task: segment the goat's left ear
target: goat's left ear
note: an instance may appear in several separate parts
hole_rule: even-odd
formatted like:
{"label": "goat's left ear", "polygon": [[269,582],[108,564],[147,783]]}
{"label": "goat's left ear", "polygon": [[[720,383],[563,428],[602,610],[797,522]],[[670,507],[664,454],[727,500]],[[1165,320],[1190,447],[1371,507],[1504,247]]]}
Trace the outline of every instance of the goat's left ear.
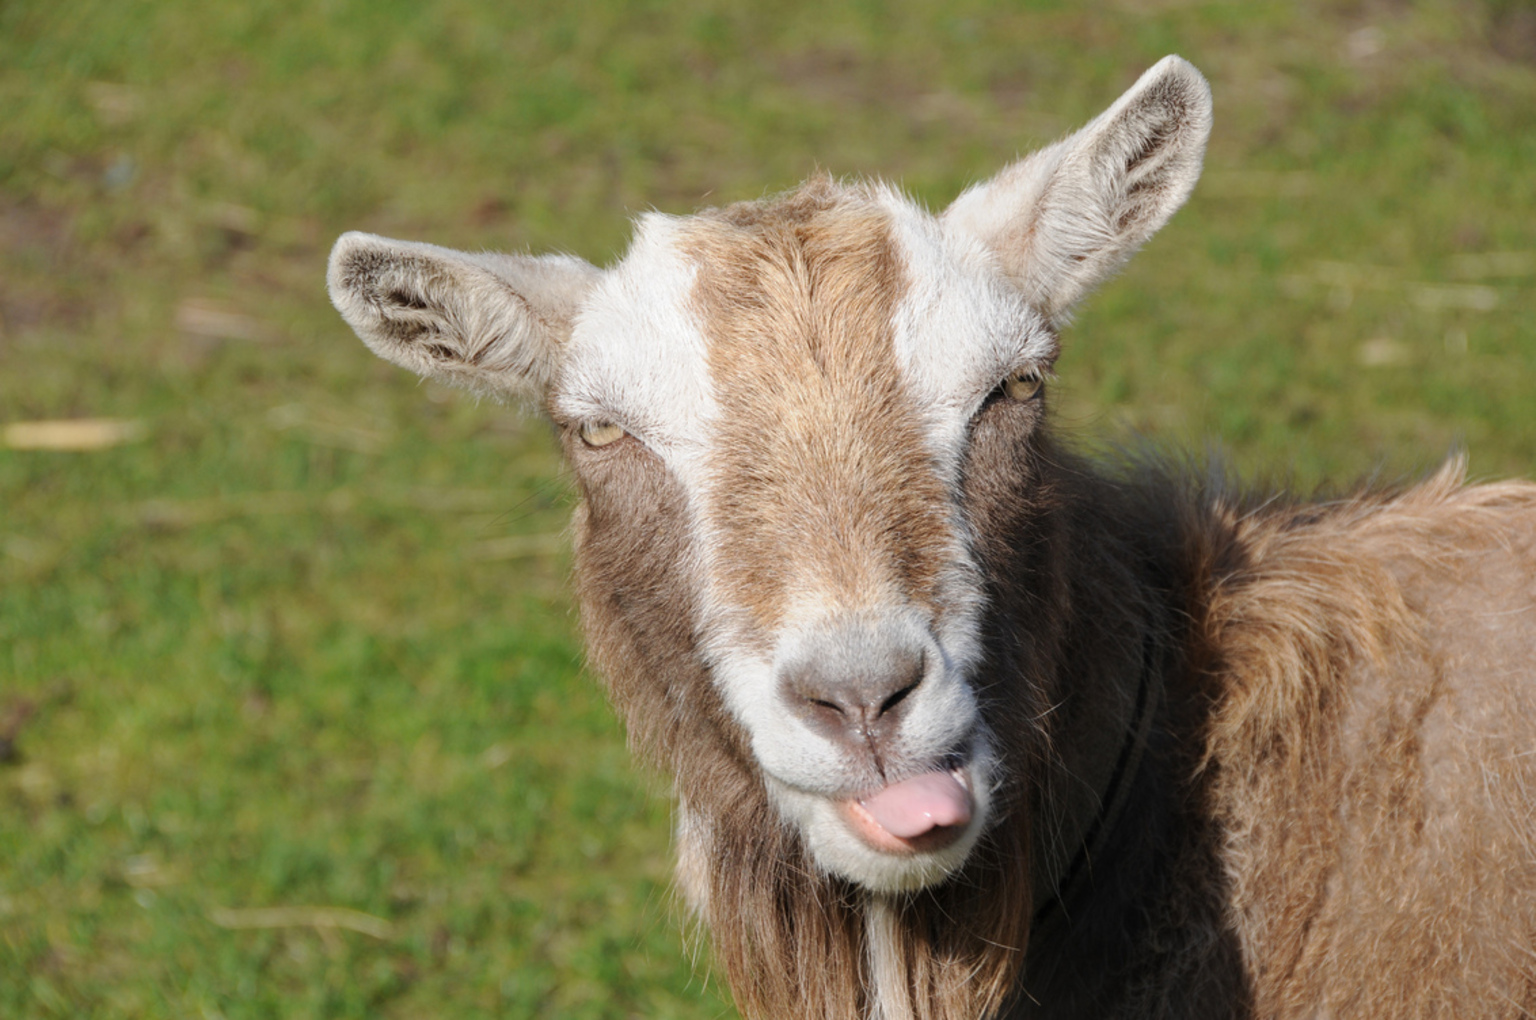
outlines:
{"label": "goat's left ear", "polygon": [[541,397],[555,378],[576,311],[601,271],[579,259],[566,256],[514,256],[491,253],[470,253],[354,232],[343,235],[331,251],[327,283],[334,305],[374,353],[420,375],[502,397]]}
{"label": "goat's left ear", "polygon": [[1010,166],[992,180],[965,191],[942,216],[946,229],[972,235],[992,250],[1004,272],[1022,289],[1027,299],[1054,322],[1060,322],[1077,301],[1116,270],[1185,202],[1198,178],[1211,125],[1211,94],[1205,79],[1190,63],[1170,55],[1148,70],[1115,104],[1078,132]]}

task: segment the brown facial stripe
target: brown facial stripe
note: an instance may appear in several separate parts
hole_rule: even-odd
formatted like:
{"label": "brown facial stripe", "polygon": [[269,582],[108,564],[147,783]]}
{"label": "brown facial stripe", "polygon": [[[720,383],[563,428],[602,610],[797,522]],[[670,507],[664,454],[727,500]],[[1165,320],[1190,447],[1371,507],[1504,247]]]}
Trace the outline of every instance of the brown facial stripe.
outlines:
{"label": "brown facial stripe", "polygon": [[708,360],[721,413],[715,435],[711,526],[720,539],[720,577],[732,603],[747,609],[765,632],[776,628],[793,593],[808,594],[841,608],[904,602],[934,606],[951,539],[948,495],[926,446],[911,398],[904,389],[893,347],[893,319],[906,285],[886,213],[863,196],[820,179],[775,202],[735,206],[695,218],[685,238],[700,266],[694,297],[709,348]]}

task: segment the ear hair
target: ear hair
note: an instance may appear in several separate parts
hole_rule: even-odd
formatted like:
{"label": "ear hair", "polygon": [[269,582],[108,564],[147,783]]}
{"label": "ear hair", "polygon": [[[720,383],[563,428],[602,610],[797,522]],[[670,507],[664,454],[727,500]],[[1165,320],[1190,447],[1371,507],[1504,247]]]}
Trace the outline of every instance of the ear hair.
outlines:
{"label": "ear hair", "polygon": [[1080,131],[1008,167],[991,180],[967,190],[942,215],[946,228],[972,235],[992,251],[1002,270],[1049,319],[1060,324],[1076,301],[1118,269],[1184,203],[1198,179],[1211,124],[1211,95],[1206,81],[1194,67],[1177,56],[1168,56],[1150,69],[1116,103]]}
{"label": "ear hair", "polygon": [[464,253],[427,244],[400,241],[352,231],[339,238],[329,258],[328,285],[333,304],[366,344],[379,356],[426,377],[498,396],[539,396],[555,377],[576,310],[599,271],[581,259],[565,256],[538,257]]}

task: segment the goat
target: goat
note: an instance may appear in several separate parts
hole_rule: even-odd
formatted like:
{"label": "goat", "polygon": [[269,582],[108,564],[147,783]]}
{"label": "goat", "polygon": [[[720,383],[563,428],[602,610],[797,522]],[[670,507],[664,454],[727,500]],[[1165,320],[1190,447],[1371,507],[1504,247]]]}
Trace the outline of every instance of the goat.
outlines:
{"label": "goat", "polygon": [[603,271],[572,257],[471,254],[351,232],[336,242],[327,277],[335,307],[375,353],[424,376],[538,404],[554,423],[582,496],[574,527],[579,600],[587,641],[639,753],[675,777],[678,879],[746,1016],[952,1020],[986,1017],[1511,1017],[1536,1015],[1536,484],[1466,485],[1455,461],[1418,486],[1318,502],[1249,495],[1146,456],[1108,465],[1065,449],[1049,428],[1045,392],[1067,314],[1184,203],[1200,172],[1212,114],[1209,87],[1192,65],[1169,56],[1084,129],[1006,168],[934,217],[886,185],[811,180],[787,195],[677,217],[647,212],[624,259]]}

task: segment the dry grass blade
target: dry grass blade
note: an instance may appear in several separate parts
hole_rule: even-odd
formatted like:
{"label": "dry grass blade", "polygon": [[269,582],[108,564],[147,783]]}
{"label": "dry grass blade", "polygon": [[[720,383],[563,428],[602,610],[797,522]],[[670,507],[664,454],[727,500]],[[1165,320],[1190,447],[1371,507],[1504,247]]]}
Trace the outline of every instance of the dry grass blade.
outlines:
{"label": "dry grass blade", "polygon": [[213,340],[238,340],[261,342],[271,339],[270,334],[261,322],[254,318],[213,301],[198,299],[187,299],[176,308],[175,321],[176,327],[183,332]]}
{"label": "dry grass blade", "polygon": [[1421,285],[1410,288],[1410,297],[1417,306],[1427,310],[1460,309],[1489,312],[1499,304],[1499,293],[1491,287],[1471,284],[1449,284],[1445,285]]}
{"label": "dry grass blade", "polygon": [[1511,278],[1536,275],[1536,251],[1507,251],[1462,254],[1451,256],[1450,267],[1453,274],[1463,278]]}
{"label": "dry grass blade", "polygon": [[214,908],[209,911],[208,917],[214,924],[227,929],[264,929],[294,927],[309,927],[319,929],[345,929],[382,940],[391,938],[393,927],[388,921],[359,911],[341,907],[271,907],[267,908]]}
{"label": "dry grass blade", "polygon": [[64,419],[12,423],[4,427],[2,445],[18,450],[88,451],[109,448],[142,439],[148,434],[143,421],[127,419]]}

